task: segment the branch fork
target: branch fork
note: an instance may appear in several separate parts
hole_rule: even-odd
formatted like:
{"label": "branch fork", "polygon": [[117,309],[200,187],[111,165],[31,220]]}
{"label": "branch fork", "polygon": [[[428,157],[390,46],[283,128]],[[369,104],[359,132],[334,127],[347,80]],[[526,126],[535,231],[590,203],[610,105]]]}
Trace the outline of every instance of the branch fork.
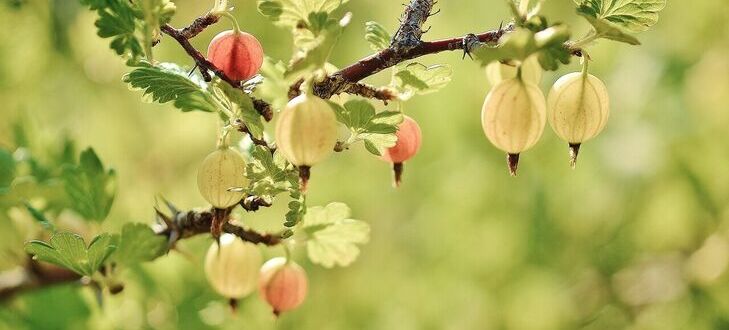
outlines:
{"label": "branch fork", "polygon": [[[348,93],[381,100],[385,102],[396,99],[397,94],[386,88],[378,88],[360,82],[361,80],[404,61],[445,51],[463,50],[465,54],[469,53],[477,43],[490,43],[497,42],[501,36],[513,29],[513,25],[479,34],[470,34],[460,37],[427,42],[420,40],[425,32],[421,27],[429,17],[437,13],[431,13],[436,0],[411,0],[402,14],[400,26],[393,38],[390,47],[362,59],[350,65],[314,84],[313,88],[315,94],[325,99],[341,93]],[[282,244],[285,233],[262,233],[240,226],[229,221],[232,208],[221,210],[214,209],[181,211],[165,200],[169,215],[155,207],[158,224],[152,227],[156,234],[167,238],[169,248],[173,249],[179,240],[210,232],[214,222],[218,222],[217,232],[233,234],[248,242],[270,246]],[[219,21],[220,16],[213,13],[209,13],[195,19],[190,25],[181,29],[177,29],[168,24],[162,26],[160,31],[176,40],[185,51],[193,60],[206,81],[212,80],[210,72],[232,86],[243,89],[241,82],[232,79],[204,57],[200,52],[190,44],[189,40]],[[25,277],[15,285],[5,286],[0,282],[0,300],[6,299],[20,292],[55,284],[77,281],[82,277],[68,270],[59,267],[42,274],[32,269],[38,269],[38,263],[32,260],[23,269]],[[261,207],[272,206],[269,202],[255,196],[248,196],[239,203],[246,211],[256,211]],[[257,111],[269,122],[274,114],[271,107],[267,102],[253,98],[253,104]],[[298,93],[300,82],[296,82],[290,89],[289,97],[295,97]],[[239,129],[244,132],[248,129],[243,125]],[[253,141],[264,146],[265,141]],[[0,281],[5,274],[0,272]]]}

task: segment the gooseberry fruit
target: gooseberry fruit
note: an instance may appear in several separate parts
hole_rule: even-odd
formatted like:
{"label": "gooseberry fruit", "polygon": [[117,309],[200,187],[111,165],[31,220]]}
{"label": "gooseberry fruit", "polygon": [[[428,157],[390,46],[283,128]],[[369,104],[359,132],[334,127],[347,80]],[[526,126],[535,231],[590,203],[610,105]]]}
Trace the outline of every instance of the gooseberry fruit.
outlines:
{"label": "gooseberry fruit", "polygon": [[575,72],[566,75],[557,80],[553,86],[548,96],[549,122],[556,134],[570,145],[570,164],[574,169],[581,144],[586,141],[596,136],[603,130],[607,123],[609,115],[609,97],[607,89],[603,82],[591,74],[580,72]]}
{"label": "gooseberry fruit", "polygon": [[241,239],[234,235],[226,233],[220,236],[219,243],[212,243],[208,251],[205,259],[204,268],[207,279],[215,291],[224,296],[233,299],[238,299],[246,296],[252,292],[256,287],[258,276],[258,271],[261,266],[262,258],[260,251],[254,244],[242,241]]}
{"label": "gooseberry fruit", "polygon": [[230,78],[234,80],[247,80],[254,76],[262,66],[263,60],[263,50],[261,45],[257,39],[252,35],[248,33],[231,30],[220,32],[215,36],[210,43],[208,49],[208,60],[225,73]]}
{"label": "gooseberry fruit", "polygon": [[482,108],[482,126],[487,137],[493,145],[507,153],[507,162],[511,176],[516,175],[520,153],[527,150],[535,145],[542,135],[546,121],[546,105],[544,95],[535,84],[516,78],[502,81],[488,93]]}
{"label": "gooseberry fruit", "polygon": [[261,267],[259,283],[259,287],[260,293],[265,300],[273,309],[273,313],[278,316],[280,313],[297,308],[305,299],[308,289],[308,284],[306,274],[304,269],[294,262],[282,257],[277,257],[268,261]]}
{"label": "gooseberry fruit", "polygon": [[243,187],[247,187],[249,181],[245,176],[245,170],[246,164],[241,154],[234,150],[227,147],[216,150],[208,155],[203,161],[198,171],[197,181],[199,190],[204,199],[216,208],[224,209],[239,203],[243,197],[243,192],[230,191],[229,188]]}
{"label": "gooseberry fruit", "polygon": [[[494,61],[487,65],[486,70],[487,78],[491,85],[494,86],[498,85],[501,81],[516,78],[518,70],[518,67],[513,65],[504,64],[498,61]],[[522,79],[535,84],[539,84],[543,74],[543,70],[536,56],[531,56],[524,60],[521,65],[522,73]]]}
{"label": "gooseberry fruit", "polygon": [[395,187],[400,186],[403,168],[403,163],[413,157],[418,151],[421,145],[422,136],[420,127],[415,120],[408,116],[404,116],[403,121],[398,125],[398,129],[396,133],[397,139],[395,146],[389,148],[382,154],[381,159],[393,163],[393,167],[395,178]]}
{"label": "gooseberry fruit", "polygon": [[299,167],[301,182],[301,190],[305,191],[309,176],[310,167],[322,161],[332,153],[338,136],[337,121],[333,109],[322,99],[312,95],[302,94],[291,100],[280,114],[276,127],[275,135],[278,148],[289,162]]}

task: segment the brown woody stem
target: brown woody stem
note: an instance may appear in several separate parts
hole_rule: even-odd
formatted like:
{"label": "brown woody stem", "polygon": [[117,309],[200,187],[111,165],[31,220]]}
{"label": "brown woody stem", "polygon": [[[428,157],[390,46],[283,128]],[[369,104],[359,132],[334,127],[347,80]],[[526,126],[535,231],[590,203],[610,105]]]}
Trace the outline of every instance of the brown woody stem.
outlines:
{"label": "brown woody stem", "polygon": [[[318,96],[327,99],[336,94],[349,93],[385,101],[393,100],[396,96],[388,90],[370,86],[359,82],[364,79],[399,63],[426,55],[449,51],[462,50],[467,53],[475,42],[490,43],[496,42],[513,27],[457,37],[427,42],[421,41],[423,33],[422,26],[431,14],[435,0],[411,0],[402,16],[402,22],[389,47],[356,62],[327,77],[314,85],[314,91]],[[167,238],[171,248],[179,240],[201,234],[210,233],[214,218],[224,217],[224,221],[220,221],[220,232],[231,233],[246,241],[270,246],[280,244],[283,239],[281,234],[271,234],[261,233],[235,225],[227,221],[232,208],[220,211],[209,210],[180,212],[168,203],[173,215],[169,216],[157,210],[158,219],[165,224],[156,227],[155,232]],[[66,269],[55,267],[40,268],[37,262],[31,260],[26,267],[20,267],[18,279],[8,283],[9,272],[0,273],[0,302],[21,292],[60,283],[67,283],[80,280],[80,276]],[[182,29],[177,29],[168,24],[162,26],[161,31],[176,40],[196,64],[204,78],[209,81],[211,72],[224,81],[237,88],[241,88],[241,82],[232,79],[204,57],[189,41],[209,26],[218,22],[219,16],[207,14],[196,19],[188,26]],[[254,211],[261,207],[271,206],[266,201],[255,197],[248,197],[239,204],[248,211]],[[253,102],[256,109],[268,122],[273,118],[272,108],[267,102],[254,98]],[[301,81],[291,86],[289,97],[297,96]],[[509,162],[515,174],[518,155],[509,155]],[[304,182],[308,179],[309,173],[308,168],[300,167],[300,173]],[[581,56],[580,48],[571,49],[574,55]]]}

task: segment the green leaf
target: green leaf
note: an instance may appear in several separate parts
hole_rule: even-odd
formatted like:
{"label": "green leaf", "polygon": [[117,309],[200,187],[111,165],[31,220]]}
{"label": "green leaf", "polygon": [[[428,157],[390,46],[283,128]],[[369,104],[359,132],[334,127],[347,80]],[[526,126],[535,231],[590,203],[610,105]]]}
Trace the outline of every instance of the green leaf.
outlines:
{"label": "green leaf", "polygon": [[403,116],[401,112],[387,111],[376,113],[374,108],[367,100],[359,99],[353,99],[345,103],[343,107],[331,102],[330,102],[338,120],[340,122],[349,128],[352,134],[347,143],[350,144],[360,141],[364,141],[365,148],[370,152],[376,155],[381,155],[384,150],[395,145],[397,138],[395,134],[397,130],[397,126],[402,122]]}
{"label": "green leaf", "polygon": [[24,202],[24,205],[34,219],[39,222],[42,227],[46,230],[50,232],[55,232],[56,230],[55,225],[49,220],[47,218],[43,213],[43,212],[35,208],[30,204],[28,202]]}
{"label": "green leaf", "polygon": [[77,165],[68,165],[64,167],[62,177],[64,184],[65,190],[70,199],[71,207],[87,220],[102,221],[105,219],[109,212],[116,193],[116,175],[114,169],[105,170],[100,160],[92,148],[88,148],[80,155],[80,163]]}
{"label": "green leaf", "polygon": [[222,104],[232,113],[237,117],[235,118],[230,118],[231,123],[236,119],[240,119],[245,125],[250,133],[256,138],[263,139],[264,127],[261,120],[261,116],[254,107],[251,97],[242,90],[234,87],[229,84],[220,82],[214,85],[214,95],[218,97]]}
{"label": "green leaf", "polygon": [[15,176],[15,168],[16,164],[12,154],[10,152],[0,148],[0,195],[8,191],[13,180]]}
{"label": "green leaf", "polygon": [[480,61],[482,65],[486,65],[494,61],[502,61],[511,59],[522,60],[526,59],[530,55],[537,51],[536,46],[536,42],[534,39],[534,32],[518,27],[515,31],[508,33],[501,38],[498,44],[494,45],[486,44],[474,49],[472,53],[476,59]]}
{"label": "green leaf", "polygon": [[138,15],[134,6],[130,1],[120,0],[110,0],[106,1],[98,0],[93,1],[86,1],[92,10],[96,10],[99,16],[95,24],[98,36],[112,39],[110,46],[118,55],[125,55],[130,57],[133,61],[137,61],[144,53],[142,45],[135,35],[136,25],[136,19]]}
{"label": "green leaf", "polygon": [[277,195],[284,192],[298,190],[298,172],[285,159],[279,152],[272,154],[270,150],[262,146],[256,146],[251,149],[251,160],[247,163],[246,175],[251,181],[249,188],[251,194],[268,200],[272,200]]}
{"label": "green leaf", "polygon": [[579,7],[578,12],[584,16],[606,21],[613,24],[629,33],[636,33],[646,31],[658,21],[660,11],[664,9],[666,5],[666,0],[574,0]]}
{"label": "green leaf", "polygon": [[294,29],[298,27],[311,25],[310,18],[310,13],[325,13],[330,14],[344,4],[349,0],[258,0],[258,9],[260,13],[267,17],[277,25]]}
{"label": "green leaf", "polygon": [[371,48],[375,51],[379,51],[388,48],[390,44],[392,38],[388,31],[380,24],[378,22],[370,21],[365,23],[365,38],[369,43]]}
{"label": "green leaf", "polygon": [[324,67],[339,37],[344,29],[349,23],[351,19],[351,13],[347,13],[341,20],[328,19],[320,31],[306,30],[298,30],[304,32],[295,33],[295,42],[298,48],[285,75],[287,77],[299,77]]}
{"label": "green leaf", "polygon": [[385,124],[393,126],[396,126],[402,123],[404,117],[401,112],[397,111],[385,111],[378,113],[371,117],[368,124]]}
{"label": "green leaf", "polygon": [[284,74],[284,78],[297,80],[323,67],[330,55],[334,45],[338,39],[344,27],[349,24],[351,13],[346,13],[342,19],[334,19],[332,13],[348,0],[258,0],[258,7],[259,11],[280,26],[291,29],[294,39],[294,45],[296,49],[288,67]]}
{"label": "green leaf", "polygon": [[393,73],[393,80],[391,85],[400,92],[400,99],[407,100],[416,94],[423,95],[435,92],[446,86],[451,80],[452,71],[449,65],[438,65],[428,66],[418,63],[411,63],[405,66],[401,66],[396,68]]}
{"label": "green leaf", "polygon": [[40,181],[36,177],[30,176],[20,176],[15,178],[10,189],[4,194],[0,194],[0,209],[8,207],[18,206],[29,200],[43,200],[45,204],[45,209],[50,210],[59,211],[70,206],[63,182],[56,178]]}
{"label": "green leaf", "polygon": [[570,35],[566,25],[556,25],[537,32],[534,36],[536,46],[538,50],[538,60],[543,69],[553,71],[559,69],[559,64],[569,64],[571,57],[571,53],[565,44],[569,39]]}
{"label": "green leaf", "polygon": [[367,223],[357,220],[350,219],[351,211],[348,206],[342,203],[331,203],[324,207],[312,207],[308,209],[303,221],[303,228],[308,237],[307,243],[307,253],[310,260],[314,263],[330,268],[336,265],[344,267],[355,261],[359,254],[358,244],[366,244],[369,240],[370,227]]}
{"label": "green leaf", "polygon": [[507,34],[496,45],[484,44],[474,49],[472,53],[475,59],[479,61],[482,65],[486,65],[494,61],[523,61],[533,54],[537,54],[541,66],[546,70],[556,70],[560,63],[566,64],[569,63],[570,58],[569,49],[563,45],[569,38],[570,34],[566,26],[557,24],[537,32],[522,28],[518,28],[514,31]]}
{"label": "green leaf", "polygon": [[594,17],[581,12],[578,8],[578,13],[588,21],[593,27],[598,37],[626,43],[633,45],[641,45],[640,41],[635,37],[631,35],[623,28],[604,19]]}
{"label": "green leaf", "polygon": [[127,74],[123,77],[123,81],[127,83],[132,87],[142,90],[144,95],[150,95],[153,101],[163,103],[174,101],[173,105],[183,111],[202,110],[200,111],[214,112],[218,110],[212,96],[207,90],[207,84],[196,76],[188,77],[187,73],[175,64],[167,63],[162,63],[157,66],[147,66],[138,68]]}
{"label": "green leaf", "polygon": [[247,164],[246,173],[247,177],[252,181],[248,189],[249,193],[270,202],[279,194],[284,192],[288,192],[293,201],[289,202],[288,207],[288,211],[285,216],[284,226],[289,227],[293,227],[297,225],[306,212],[306,199],[305,195],[300,193],[299,180],[299,171],[283,157],[280,152],[271,153],[269,149],[262,146],[254,146],[251,150],[251,161]]}
{"label": "green leaf", "polygon": [[287,69],[285,64],[281,61],[276,61],[269,57],[265,57],[263,64],[259,72],[263,78],[262,82],[255,88],[254,93],[257,97],[266,101],[275,109],[283,109],[288,102],[289,101],[288,96],[290,86],[294,81],[285,77],[285,73]]}
{"label": "green leaf", "polygon": [[122,228],[117,249],[112,258],[117,262],[128,266],[137,264],[143,262],[150,261],[164,254],[167,250],[166,240],[165,237],[155,234],[153,230],[147,225],[139,223],[127,223]]}
{"label": "green leaf", "polygon": [[295,226],[302,220],[305,215],[307,211],[305,195],[296,193],[292,193],[291,197],[295,199],[288,204],[289,211],[286,213],[285,218],[284,226],[290,228]]}
{"label": "green leaf", "polygon": [[340,107],[335,110],[336,114],[339,121],[352,130],[357,131],[364,129],[371,119],[375,114],[375,109],[367,100],[361,99],[355,99],[347,101],[344,105],[344,109]]}
{"label": "green leaf", "polygon": [[114,237],[106,232],[95,237],[90,243],[87,251],[88,259],[88,266],[89,274],[91,274],[100,268],[107,259],[116,249],[116,245],[114,244]]}
{"label": "green leaf", "polygon": [[372,154],[376,156],[381,156],[382,154],[379,149],[375,143],[369,140],[364,140],[364,145],[366,150]]}
{"label": "green leaf", "polygon": [[25,247],[26,252],[33,255],[35,259],[55,264],[73,271],[81,275],[90,276],[97,271],[106,260],[115,250],[116,246],[112,244],[113,239],[112,235],[105,233],[98,236],[93,239],[87,248],[83,239],[78,234],[64,232],[54,234],[48,243],[42,241],[36,240],[28,242]]}
{"label": "green leaf", "polygon": [[143,37],[142,38],[147,60],[153,63],[152,45],[160,33],[160,26],[169,22],[174,14],[176,9],[175,5],[169,0],[142,0],[133,2],[139,9],[143,18],[143,23],[141,29]]}
{"label": "green leaf", "polygon": [[[383,154],[387,148],[393,147],[397,141],[397,137],[394,133],[392,134],[380,134],[365,132],[356,135],[356,141],[360,140],[365,141],[365,148],[372,153],[379,156]],[[377,149],[377,152],[373,152],[373,149]]]}
{"label": "green leaf", "polygon": [[145,49],[150,53],[152,39],[157,35],[160,25],[168,23],[175,12],[175,5],[169,0],[145,0],[139,1],[117,0],[81,0],[81,3],[96,11],[99,16],[95,23],[98,35],[103,38],[111,38],[110,47],[119,55],[129,56],[132,63],[137,63],[145,54]]}

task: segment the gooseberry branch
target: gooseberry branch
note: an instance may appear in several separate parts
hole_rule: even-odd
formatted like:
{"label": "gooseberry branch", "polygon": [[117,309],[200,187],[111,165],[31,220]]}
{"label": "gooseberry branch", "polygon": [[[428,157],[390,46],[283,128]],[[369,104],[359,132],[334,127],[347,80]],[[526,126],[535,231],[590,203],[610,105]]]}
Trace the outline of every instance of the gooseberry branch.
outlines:
{"label": "gooseberry branch", "polygon": [[[8,299],[23,292],[60,284],[75,282],[85,285],[91,285],[90,281],[84,281],[81,276],[70,270],[52,265],[45,265],[41,267],[38,262],[29,258],[25,266],[0,273],[0,278],[4,279],[1,283],[6,285],[0,286],[0,302]],[[181,212],[168,202],[168,207],[173,214],[168,215],[156,209],[160,224],[154,227],[156,233],[167,238],[169,247],[173,247],[179,240],[203,234],[209,233],[216,213],[214,209],[199,211],[191,211]],[[227,222],[222,225],[222,232],[233,234],[248,242],[270,246],[279,245],[283,240],[283,236],[279,233],[262,233]],[[272,206],[267,201],[254,196],[249,196],[240,202],[241,207],[247,211],[255,211],[262,207]],[[228,217],[233,208],[224,209],[224,216]]]}
{"label": "gooseberry branch", "polygon": [[477,35],[473,34],[468,34],[464,36],[428,42],[420,42],[414,46],[406,48],[399,47],[395,44],[372,55],[366,57],[336,72],[314,85],[314,92],[320,97],[325,99],[337,94],[350,92],[353,87],[360,81],[381,71],[405,61],[432,54],[448,51],[462,50],[467,53],[478,43],[495,43],[506,33],[511,31],[512,25],[505,28],[485,32]]}
{"label": "gooseberry branch", "polygon": [[[422,41],[422,36],[428,31],[421,28],[431,15],[435,0],[411,0],[405,8],[401,18],[401,23],[393,38],[389,47],[361,59],[326,77],[313,85],[314,94],[324,100],[341,93],[348,93],[387,102],[396,98],[396,94],[386,88],[371,86],[360,81],[377,73],[405,61],[436,53],[462,50],[466,56],[479,43],[497,43],[502,36],[514,30],[512,25],[478,34],[473,34],[433,41]],[[278,245],[285,239],[284,233],[262,233],[227,222],[234,207],[240,205],[244,210],[252,212],[262,207],[272,206],[266,201],[254,196],[248,196],[235,205],[225,209],[210,209],[202,211],[180,211],[168,203],[167,205],[172,214],[168,215],[156,209],[159,224],[155,228],[155,233],[167,238],[169,247],[173,248],[179,240],[211,232],[211,228],[217,223],[221,232],[233,234],[248,242],[270,246]],[[5,300],[19,293],[56,284],[75,282],[94,285],[93,281],[84,278],[68,270],[57,267],[40,268],[35,260],[29,260],[26,266],[14,271],[15,275],[6,272],[0,273],[0,277],[9,276],[17,276],[15,280],[0,288],[0,301]],[[194,61],[205,81],[212,81],[210,72],[235,88],[242,88],[241,82],[231,78],[207,59],[200,51],[190,44],[189,39],[193,38],[219,21],[220,16],[212,13],[208,13],[195,19],[190,25],[180,29],[175,28],[168,24],[161,26],[161,32],[174,39]],[[265,120],[270,121],[274,114],[271,105],[262,100],[253,98],[254,107]],[[291,85],[290,99],[298,96],[301,81]],[[574,56],[582,56],[580,48],[575,45],[566,45]],[[254,139],[254,143],[272,149],[264,140]],[[248,132],[245,127],[237,127],[243,134]]]}
{"label": "gooseberry branch", "polygon": [[[385,88],[380,88],[361,83],[360,81],[381,71],[408,60],[440,52],[462,50],[467,53],[476,43],[495,43],[505,34],[513,29],[512,25],[478,34],[470,34],[460,37],[456,37],[433,41],[421,41],[423,33],[422,26],[430,15],[435,1],[431,0],[412,0],[405,8],[402,17],[402,21],[389,47],[366,57],[330,75],[314,85],[314,93],[325,100],[342,92],[385,101],[395,100],[396,95]],[[161,29],[163,33],[175,39],[195,62],[204,76],[211,72],[227,83],[239,88],[241,82],[230,78],[221,70],[208,60],[196,49],[190,44],[189,40],[219,21],[219,16],[208,13],[195,19],[190,25],[181,29],[177,29],[168,24],[163,25]],[[273,113],[271,107],[265,101],[254,99],[254,105],[259,112],[267,120],[271,120]],[[291,86],[296,92],[290,98],[297,96],[299,81]]]}

